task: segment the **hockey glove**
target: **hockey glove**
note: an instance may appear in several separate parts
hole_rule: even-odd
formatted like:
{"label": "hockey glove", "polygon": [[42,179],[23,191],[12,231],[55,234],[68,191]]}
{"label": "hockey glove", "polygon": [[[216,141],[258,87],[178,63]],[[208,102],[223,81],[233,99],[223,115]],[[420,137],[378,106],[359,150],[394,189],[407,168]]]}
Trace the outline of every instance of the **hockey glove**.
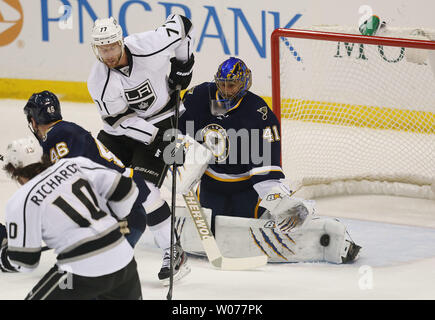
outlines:
{"label": "hockey glove", "polygon": [[310,211],[305,204],[306,200],[290,196],[290,192],[283,187],[278,186],[271,189],[268,193],[264,195],[260,205],[264,208],[269,211],[270,215],[274,218],[276,227],[283,233],[286,234],[293,230],[294,228],[302,225],[310,213]]}
{"label": "hockey glove", "polygon": [[279,228],[282,233],[286,234],[292,231],[296,227],[301,226],[304,222],[308,214],[308,212],[305,206],[302,205],[297,207],[293,208],[282,215],[276,216],[275,221],[276,227]]}
{"label": "hockey glove", "polygon": [[286,234],[293,230],[294,228],[302,225],[308,215],[308,210],[304,203],[298,199],[291,197],[285,196],[271,213],[275,218],[275,223],[277,228],[279,228],[282,233]]}
{"label": "hockey glove", "polygon": [[5,225],[4,225],[0,223],[0,245],[2,245],[3,241],[6,239],[7,242],[7,233]]}
{"label": "hockey glove", "polygon": [[178,60],[174,57],[170,59],[171,63],[171,71],[169,75],[168,82],[170,89],[175,90],[178,84],[181,86],[181,89],[185,89],[189,86],[192,76],[194,61],[194,57],[193,53],[186,62],[182,62]]}
{"label": "hockey glove", "polygon": [[175,147],[174,138],[170,133],[169,129],[166,134],[162,134],[160,129],[154,140],[148,147],[152,152],[155,158],[163,160],[167,165],[172,165],[175,161],[175,164],[180,166],[183,165],[185,157],[184,153],[184,149],[180,143],[177,144],[177,147]]}
{"label": "hockey glove", "polygon": [[6,227],[2,224],[0,222],[0,271],[5,272],[16,272],[16,269],[11,265],[7,255],[7,234]]}

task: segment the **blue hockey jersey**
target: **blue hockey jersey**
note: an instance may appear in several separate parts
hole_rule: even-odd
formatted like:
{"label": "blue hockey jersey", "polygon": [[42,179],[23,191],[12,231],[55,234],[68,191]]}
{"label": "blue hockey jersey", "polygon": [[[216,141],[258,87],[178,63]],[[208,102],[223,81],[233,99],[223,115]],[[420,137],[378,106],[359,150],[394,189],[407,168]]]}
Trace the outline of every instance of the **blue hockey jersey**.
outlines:
{"label": "blue hockey jersey", "polygon": [[104,147],[98,140],[94,139],[90,132],[76,124],[71,122],[60,120],[51,127],[46,134],[46,138],[41,141],[41,145],[43,149],[44,154],[48,154],[52,163],[56,162],[60,159],[66,157],[68,158],[82,156],[87,158],[95,162],[116,170],[122,173],[126,170],[122,162]]}
{"label": "blue hockey jersey", "polygon": [[181,116],[179,122],[180,131],[184,134],[189,134],[201,143],[206,143],[213,152],[215,157],[214,162],[210,164],[201,181],[201,187],[206,187],[212,191],[229,194],[252,188],[256,184],[262,181],[284,179],[284,174],[281,167],[280,125],[276,117],[262,98],[249,91],[237,104],[224,115],[216,116],[211,113],[211,100],[218,100],[216,84],[206,82],[195,87],[186,92],[183,99],[186,110]]}
{"label": "blue hockey jersey", "polygon": [[[93,137],[89,131],[74,123],[62,120],[59,120],[47,131],[46,136],[40,143],[43,149],[44,154],[49,155],[52,164],[63,158],[69,158],[82,156],[107,167],[129,176],[133,178],[138,186],[140,193],[137,202],[142,203],[146,198],[150,191],[142,179],[138,178],[136,173],[130,168],[126,168],[118,158],[112,153],[99,141]],[[126,169],[130,171],[125,173]]]}

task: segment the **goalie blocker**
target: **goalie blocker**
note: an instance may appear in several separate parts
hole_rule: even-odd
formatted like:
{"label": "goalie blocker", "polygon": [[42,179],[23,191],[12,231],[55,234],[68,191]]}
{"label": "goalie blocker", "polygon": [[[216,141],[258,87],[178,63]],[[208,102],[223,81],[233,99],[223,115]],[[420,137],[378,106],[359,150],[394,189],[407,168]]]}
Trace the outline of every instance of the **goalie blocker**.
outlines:
{"label": "goalie blocker", "polygon": [[[175,153],[179,153],[180,148],[183,148],[184,156],[184,161],[183,165],[177,166],[176,185],[176,193],[187,194],[200,180],[213,156],[212,152],[206,147],[188,135],[178,134],[178,141]],[[170,191],[172,187],[172,166],[167,173],[163,185]]]}

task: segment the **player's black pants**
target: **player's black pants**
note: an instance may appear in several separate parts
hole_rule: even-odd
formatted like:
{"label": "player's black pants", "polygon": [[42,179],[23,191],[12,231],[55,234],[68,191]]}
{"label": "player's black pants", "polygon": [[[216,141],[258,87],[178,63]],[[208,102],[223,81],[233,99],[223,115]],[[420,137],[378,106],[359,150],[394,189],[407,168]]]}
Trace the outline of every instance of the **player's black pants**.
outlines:
{"label": "player's black pants", "polygon": [[114,273],[97,277],[85,277],[61,271],[58,269],[57,265],[48,271],[27,296],[25,300],[103,300],[142,300],[141,286],[137,270],[137,265],[134,257],[131,262],[125,267]]}
{"label": "player's black pants", "polygon": [[264,213],[265,209],[259,206],[260,200],[257,193],[254,188],[250,188],[236,192],[225,192],[225,186],[222,186],[222,190],[218,191],[209,188],[201,182],[199,190],[199,198],[201,206],[212,210],[211,225],[211,230],[214,234],[215,228],[215,219],[216,215],[235,216],[249,218],[259,218]]}
{"label": "player's black pants", "polygon": [[128,167],[132,168],[144,177],[144,179],[155,184],[159,189],[162,184],[169,166],[164,162],[162,158],[158,158],[154,156],[156,151],[153,145],[148,146],[138,141],[126,136],[117,136],[109,134],[102,130],[98,134],[98,139],[116,156]]}
{"label": "player's black pants", "polygon": [[[98,133],[98,140],[116,156],[128,167],[132,167],[135,171],[134,179],[139,188],[140,180],[136,177],[140,174],[143,179],[154,184],[159,188],[163,182],[169,167],[162,158],[155,158],[155,150],[152,145],[148,146],[140,142],[126,136],[117,136],[109,134],[102,130]],[[146,224],[151,227],[160,223],[170,217],[171,213],[166,201],[164,205],[151,213],[147,213],[146,220]],[[164,131],[173,127],[173,118],[168,118],[155,125],[161,130]],[[132,234],[128,235],[127,238],[133,247],[141,235],[133,230],[132,230]],[[134,222],[130,225],[135,226]],[[156,175],[150,172],[158,173]],[[145,201],[145,198],[139,201]],[[168,140],[167,144],[171,143]],[[131,218],[134,219],[133,215]]]}

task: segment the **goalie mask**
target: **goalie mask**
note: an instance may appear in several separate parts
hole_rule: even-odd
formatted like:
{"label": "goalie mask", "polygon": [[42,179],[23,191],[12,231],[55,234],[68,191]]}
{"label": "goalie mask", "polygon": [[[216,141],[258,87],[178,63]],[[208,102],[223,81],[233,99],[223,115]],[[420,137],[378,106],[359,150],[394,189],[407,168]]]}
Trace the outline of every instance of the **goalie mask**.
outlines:
{"label": "goalie mask", "polygon": [[123,30],[114,17],[99,19],[95,20],[93,27],[91,36],[92,38],[92,48],[97,58],[111,68],[116,67],[124,54]]}
{"label": "goalie mask", "polygon": [[234,57],[231,57],[223,62],[219,67],[217,72],[214,77],[215,82],[218,89],[216,103],[212,103],[212,113],[216,115],[218,113],[223,114],[238,106],[238,105],[249,89],[252,83],[252,79],[251,72],[242,60]]}

